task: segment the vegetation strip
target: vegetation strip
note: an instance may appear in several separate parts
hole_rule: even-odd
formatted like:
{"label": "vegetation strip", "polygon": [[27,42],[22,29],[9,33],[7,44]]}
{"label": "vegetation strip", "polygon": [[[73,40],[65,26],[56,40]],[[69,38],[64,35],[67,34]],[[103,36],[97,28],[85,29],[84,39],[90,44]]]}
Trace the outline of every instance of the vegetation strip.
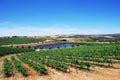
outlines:
{"label": "vegetation strip", "polygon": [[33,49],[21,48],[17,48],[5,47],[0,47],[0,57],[4,56],[5,55],[18,53],[22,53],[26,52],[35,51]]}
{"label": "vegetation strip", "polygon": [[13,63],[17,71],[21,73],[23,76],[27,76],[28,70],[24,67],[22,65],[20,61],[19,63],[18,59],[17,61],[13,55],[11,58],[11,60]]}
{"label": "vegetation strip", "polygon": [[4,59],[3,70],[3,77],[8,77],[13,75],[13,67],[9,60],[8,59]]}
{"label": "vegetation strip", "polygon": [[48,72],[46,71],[48,71],[45,67],[44,65],[40,64],[38,64],[22,56],[18,56],[20,55],[16,56],[22,61],[25,63],[26,63],[35,69],[38,73],[43,74],[47,74]]}

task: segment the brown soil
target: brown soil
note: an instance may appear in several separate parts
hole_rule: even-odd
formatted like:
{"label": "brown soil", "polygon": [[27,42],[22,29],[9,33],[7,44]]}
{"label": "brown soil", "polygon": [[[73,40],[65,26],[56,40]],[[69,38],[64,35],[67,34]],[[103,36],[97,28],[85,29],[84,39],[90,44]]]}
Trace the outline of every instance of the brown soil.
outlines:
{"label": "brown soil", "polygon": [[0,80],[2,77],[2,68],[3,62],[4,61],[0,60]]}
{"label": "brown soil", "polygon": [[[37,73],[36,72],[35,70],[26,64],[23,64],[24,67],[28,68],[29,72],[28,70],[28,76],[26,77],[21,76],[19,73],[15,74],[15,76],[14,77],[4,78],[3,79],[0,75],[0,80],[120,80],[120,63],[115,63],[117,64],[113,64],[113,68],[107,68],[95,66],[97,67],[93,68],[92,67],[92,71],[86,71],[73,68],[70,68],[71,72],[67,73],[60,71],[57,70],[50,67],[47,67],[49,71],[47,72],[50,72],[46,75],[41,75]],[[0,70],[2,69],[2,65],[1,67],[4,58],[8,58],[12,55],[8,55],[10,56],[7,56],[0,58]],[[0,74],[1,76],[1,72]]]}
{"label": "brown soil", "polygon": [[34,76],[38,75],[36,71],[31,67],[27,64],[21,64],[28,69],[28,76]]}

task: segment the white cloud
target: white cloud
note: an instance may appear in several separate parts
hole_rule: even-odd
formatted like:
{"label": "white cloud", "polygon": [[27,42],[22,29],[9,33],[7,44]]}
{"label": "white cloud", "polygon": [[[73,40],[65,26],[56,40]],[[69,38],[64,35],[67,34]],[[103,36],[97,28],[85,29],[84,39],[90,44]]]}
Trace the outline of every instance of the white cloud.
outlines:
{"label": "white cloud", "polygon": [[11,24],[9,25],[7,24],[3,26],[5,26],[7,26],[3,28],[3,27],[0,29],[0,36],[16,36],[14,35],[21,36],[35,36],[50,35],[65,34],[97,34],[102,33],[98,30],[94,29],[81,29],[77,27],[77,28],[72,27],[68,25],[63,25],[55,24],[51,26],[47,27],[25,27],[12,24],[8,22],[7,23]]}
{"label": "white cloud", "polygon": [[15,35],[24,36],[37,36],[41,35],[39,36],[44,35],[49,35],[64,34],[96,34],[101,33],[99,31],[95,30],[82,30],[78,28],[79,29],[73,28],[56,28],[52,27],[46,28],[38,28],[34,27],[36,28],[30,27],[25,27],[27,28],[23,27],[18,27],[20,28],[11,28],[13,29],[8,28],[4,28],[0,30],[0,36],[11,36]]}

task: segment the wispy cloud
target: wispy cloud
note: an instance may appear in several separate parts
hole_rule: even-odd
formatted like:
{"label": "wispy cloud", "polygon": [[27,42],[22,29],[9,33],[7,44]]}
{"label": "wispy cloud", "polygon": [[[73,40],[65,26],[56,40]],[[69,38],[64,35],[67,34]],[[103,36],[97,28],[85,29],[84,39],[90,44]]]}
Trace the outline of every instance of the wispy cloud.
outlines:
{"label": "wispy cloud", "polygon": [[[76,28],[71,26],[62,24],[63,25],[59,24],[55,24],[48,27],[37,27],[33,26],[35,27],[31,26],[28,26],[26,27],[10,23],[7,22],[7,23],[4,24],[6,25],[2,24],[3,27],[3,25],[5,26],[0,29],[0,36],[16,36],[14,35],[21,36],[36,36],[49,35],[64,34],[97,34],[102,33],[98,30],[94,29],[79,29],[81,28],[77,27]],[[1,28],[1,24],[0,26]]]}

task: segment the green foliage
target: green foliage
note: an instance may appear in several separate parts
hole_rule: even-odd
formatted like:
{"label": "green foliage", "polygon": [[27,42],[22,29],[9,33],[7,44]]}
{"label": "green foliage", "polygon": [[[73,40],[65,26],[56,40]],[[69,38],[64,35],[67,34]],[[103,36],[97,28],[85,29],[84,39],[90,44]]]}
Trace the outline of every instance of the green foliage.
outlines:
{"label": "green foliage", "polygon": [[[114,62],[115,59],[120,60],[120,44],[100,44],[98,45],[89,45],[76,47],[68,48],[53,49],[47,50],[43,50],[36,52],[27,52],[24,54],[17,55],[18,58],[23,62],[29,65],[35,69],[38,73],[43,74],[47,74],[48,72],[48,71],[45,66],[46,65],[59,70],[67,72],[69,70],[69,66],[77,67],[78,68],[90,70],[92,66],[93,68],[95,63],[96,64],[98,65],[101,64],[108,64],[107,67],[111,66]],[[18,61],[14,58],[16,57],[11,57],[12,62],[13,62],[16,69],[24,75],[28,74],[27,73],[27,70],[22,67],[21,66],[21,62]],[[6,69],[4,72],[7,71]]]}
{"label": "green foliage", "polygon": [[3,77],[8,77],[12,75],[13,75],[13,68],[12,64],[10,64],[9,60],[5,59],[4,58],[3,69]]}
{"label": "green foliage", "polygon": [[48,73],[47,70],[44,65],[35,63],[35,62],[26,58],[22,56],[17,55],[18,58],[25,63],[26,63],[35,69],[38,73],[43,74],[47,74]]}
{"label": "green foliage", "polygon": [[0,45],[4,45],[13,44],[20,44],[29,43],[33,43],[40,42],[46,40],[46,38],[0,38]]}
{"label": "green foliage", "polygon": [[22,65],[20,61],[19,63],[18,59],[17,61],[13,55],[11,58],[11,60],[13,63],[17,71],[21,73],[23,76],[27,76],[28,70],[24,67]]}
{"label": "green foliage", "polygon": [[101,45],[92,45],[84,46],[69,48],[60,49],[46,50],[41,51],[37,52],[30,52],[22,55],[20,55],[25,57],[27,58],[43,64],[45,64],[49,66],[53,67],[57,69],[66,71],[68,68],[67,64],[68,65],[72,65],[81,67],[85,68],[89,68],[93,66],[90,62],[90,61],[100,63],[100,64],[105,63],[109,65],[107,66],[109,66],[114,63],[113,60],[114,59],[119,59],[120,61],[120,45],[118,44],[105,44]]}
{"label": "green foliage", "polygon": [[0,57],[5,55],[17,53],[26,52],[33,51],[35,50],[24,48],[17,48],[5,47],[0,47]]}

